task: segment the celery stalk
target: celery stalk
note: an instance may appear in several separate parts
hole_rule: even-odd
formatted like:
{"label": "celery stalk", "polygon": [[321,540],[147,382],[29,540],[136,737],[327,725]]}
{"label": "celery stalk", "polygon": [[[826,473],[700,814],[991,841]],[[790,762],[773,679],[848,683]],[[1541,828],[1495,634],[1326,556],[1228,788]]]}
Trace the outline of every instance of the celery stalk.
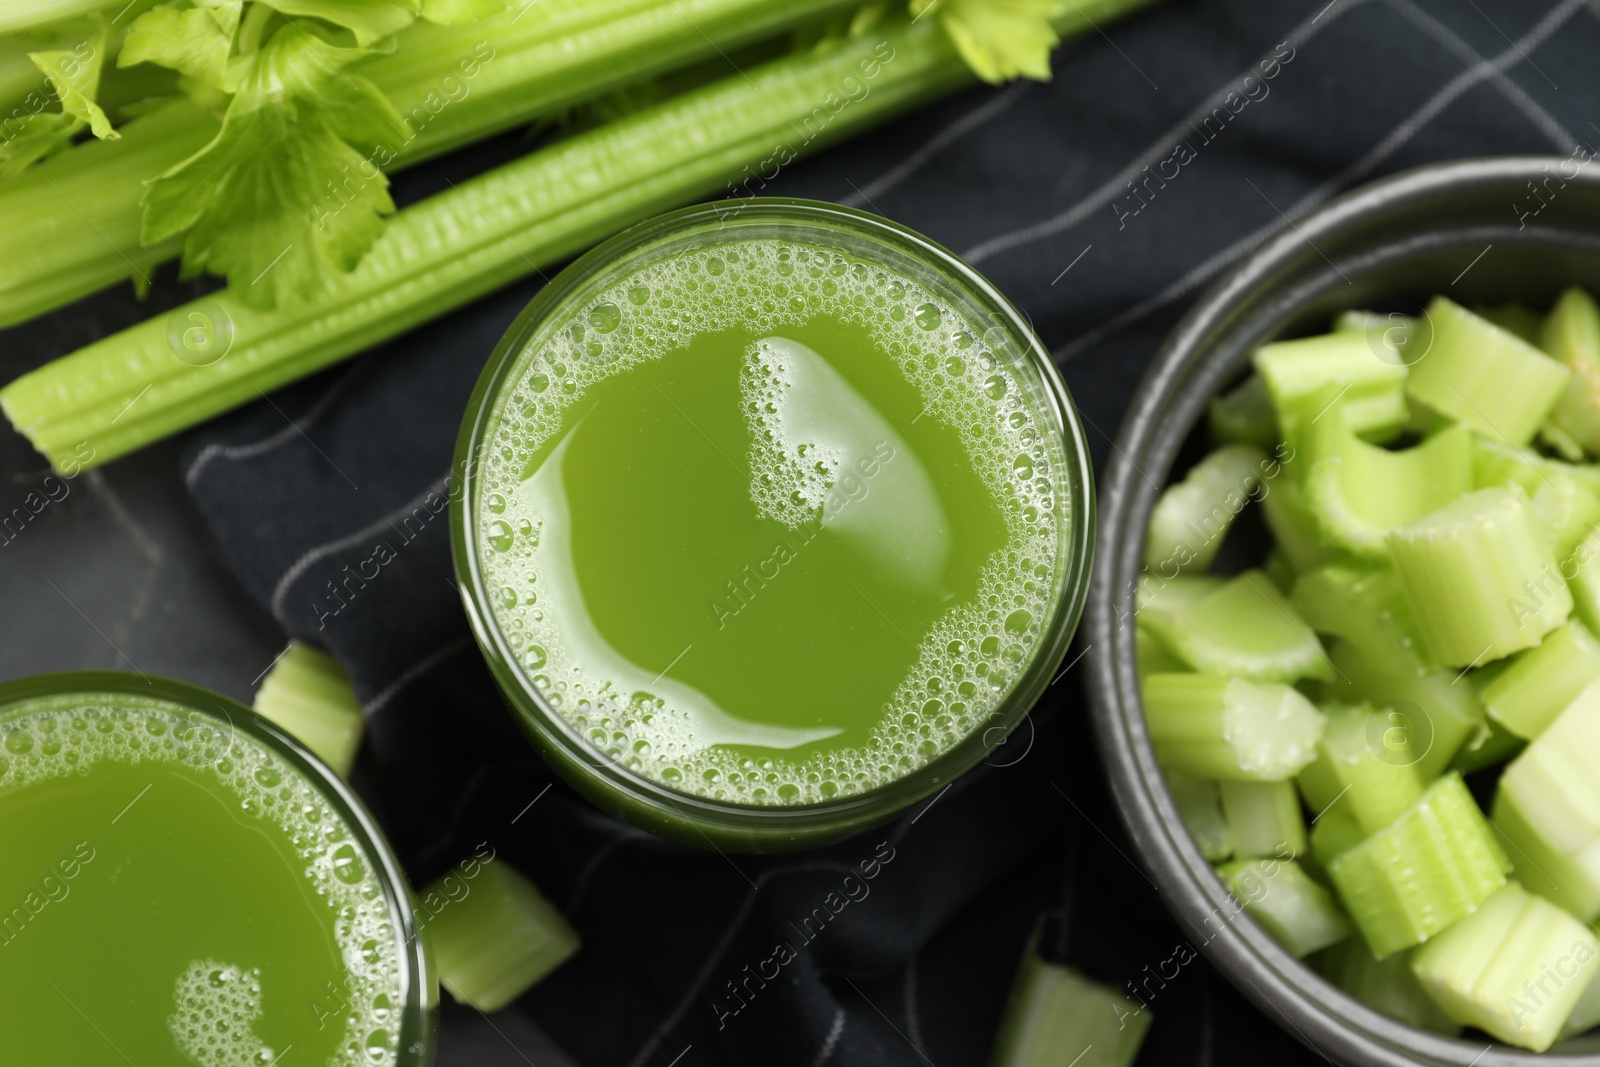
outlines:
{"label": "celery stalk", "polygon": [[8,0],[0,10],[0,34],[8,34],[33,29],[72,17],[89,14],[108,6],[106,0]]}
{"label": "celery stalk", "polygon": [[564,917],[529,880],[500,860],[483,863],[464,896],[450,895],[449,874],[422,894],[449,900],[423,927],[443,985],[458,1002],[469,1004],[483,1012],[495,1012],[506,1006],[577,952],[581,941]]}
{"label": "celery stalk", "polygon": [[1219,784],[1220,799],[1235,854],[1239,858],[1293,857],[1305,854],[1307,850],[1305,822],[1294,785],[1287,781],[1264,782],[1224,781]]}
{"label": "celery stalk", "polygon": [[1478,434],[1474,442],[1474,486],[1479,489],[1517,484],[1531,499],[1541,487],[1551,481],[1575,480],[1588,487],[1593,494],[1600,495],[1600,465],[1567,463],[1546,457],[1534,450],[1510,445],[1495,437]]}
{"label": "celery stalk", "polygon": [[898,22],[825,51],[788,57],[756,67],[527,156],[396,214],[360,265],[313,301],[272,311],[255,311],[224,292],[210,301],[232,323],[232,351],[215,363],[196,367],[175,358],[167,337],[167,321],[186,317],[193,305],[111,336],[23,377],[0,391],[0,408],[52,462],[64,460],[81,443],[91,448],[97,465],[222,412],[444,313],[535,269],[570,255],[629,222],[711,191],[741,167],[772,158],[790,141],[805,147],[794,131],[848,79],[860,83],[870,68],[872,91],[833,116],[814,144],[837,138],[965,82],[970,75],[943,33],[932,21]]}
{"label": "celery stalk", "polygon": [[[1515,789],[1499,789],[1496,794],[1492,809],[1492,820],[1506,844],[1517,880],[1531,891],[1563,908],[1580,920],[1593,921],[1600,913],[1600,841],[1571,851],[1557,848],[1541,830],[1538,817],[1527,812]],[[1536,795],[1527,802],[1537,805],[1540,798]]]}
{"label": "celery stalk", "polygon": [[1294,957],[1301,958],[1348,938],[1352,932],[1349,922],[1327,890],[1315,882],[1293,860],[1237,860],[1218,868],[1218,874],[1230,891],[1244,906],[1245,911]]}
{"label": "celery stalk", "polygon": [[1388,438],[1405,426],[1407,411],[1403,389],[1409,372],[1403,363],[1379,358],[1367,333],[1344,332],[1274,343],[1258,348],[1253,357],[1254,367],[1265,383],[1277,414],[1279,426],[1291,445],[1300,448],[1300,430],[1318,420],[1325,403],[1317,399],[1325,388],[1332,387],[1331,396],[1339,396],[1346,405],[1348,425],[1357,433],[1377,439]]}
{"label": "celery stalk", "polygon": [[1209,433],[1214,446],[1233,444],[1250,444],[1264,450],[1274,449],[1281,438],[1271,397],[1262,378],[1252,373],[1235,389],[1213,399],[1208,410]]}
{"label": "celery stalk", "polygon": [[1514,301],[1495,305],[1475,304],[1471,310],[1473,314],[1520,338],[1531,346],[1540,347],[1545,316],[1523,304]]}
{"label": "celery stalk", "polygon": [[1411,969],[1410,954],[1397,954],[1381,961],[1375,960],[1360,939],[1350,939],[1326,949],[1315,961],[1319,973],[1360,1002],[1415,1027],[1454,1036],[1460,1029],[1422,988]]}
{"label": "celery stalk", "polygon": [[1507,1043],[1542,1052],[1554,1042],[1585,989],[1600,968],[1600,940],[1570,915],[1513,882],[1504,887],[1475,913],[1418,951],[1412,959],[1413,971],[1424,988],[1454,1021],[1484,1030]]}
{"label": "celery stalk", "polygon": [[1192,467],[1181,482],[1166,488],[1151,513],[1144,553],[1145,565],[1163,574],[1188,568],[1202,571],[1211,565],[1231,525],[1259,488],[1262,472],[1270,465],[1265,453],[1254,445],[1232,444],[1213,451]]}
{"label": "celery stalk", "polygon": [[1490,826],[1458,775],[1449,774],[1431,786],[1411,808],[1389,825],[1333,859],[1327,870],[1346,908],[1376,957],[1381,959],[1433,937],[1472,912],[1503,885],[1510,865]]}
{"label": "celery stalk", "polygon": [[1201,852],[1209,862],[1219,862],[1233,856],[1234,846],[1229,823],[1223,813],[1220,783],[1194,777],[1170,768],[1164,768],[1163,773],[1170,794],[1182,820]]}
{"label": "celery stalk", "polygon": [[343,777],[348,776],[364,731],[365,717],[346,673],[332,657],[300,642],[293,642],[269,671],[255,697],[254,710],[289,732]]}
{"label": "celery stalk", "polygon": [[1304,483],[1307,501],[1326,542],[1352,554],[1377,559],[1386,558],[1385,537],[1396,527],[1417,520],[1472,489],[1472,440],[1470,431],[1460,426],[1450,427],[1413,448],[1394,451],[1363,442],[1347,423],[1349,402],[1328,391],[1316,397],[1326,409],[1304,432],[1310,466]]}
{"label": "celery stalk", "polygon": [[1337,675],[1327,688],[1330,699],[1348,702],[1365,701],[1410,720],[1406,746],[1420,755],[1415,765],[1421,781],[1428,782],[1443,772],[1463,746],[1487,731],[1484,711],[1475,689],[1453,671],[1436,670],[1421,676],[1409,671],[1386,671],[1375,668],[1353,644],[1339,639],[1330,645],[1329,654]]}
{"label": "celery stalk", "polygon": [[1548,428],[1556,431],[1581,449],[1591,453],[1600,452],[1600,309],[1590,295],[1580,288],[1572,287],[1563,294],[1544,322],[1540,336],[1543,349],[1569,369],[1573,375],[1548,419]]}
{"label": "celery stalk", "polygon": [[1588,684],[1600,678],[1600,644],[1580,622],[1571,622],[1549,633],[1539,646],[1515,654],[1493,680],[1481,689],[1481,698],[1487,713],[1511,733],[1525,739],[1534,739],[1569,705]]}
{"label": "celery stalk", "polygon": [[1442,297],[1434,297],[1427,310],[1433,333],[1430,352],[1413,366],[1406,387],[1409,396],[1439,412],[1513,446],[1527,445],[1565,390],[1572,375],[1566,367],[1516,335]]}
{"label": "celery stalk", "polygon": [[1369,665],[1379,672],[1422,675],[1434,669],[1422,646],[1411,611],[1393,567],[1345,562],[1322,565],[1299,576],[1289,599],[1299,613],[1317,632],[1337,636],[1354,645]]}
{"label": "celery stalk", "polygon": [[1145,678],[1142,695],[1147,728],[1163,767],[1214,780],[1276,781],[1290,778],[1313,759],[1324,724],[1323,717],[1305,697],[1288,686],[1190,674],[1153,674]]}
{"label": "celery stalk", "polygon": [[1441,665],[1459,667],[1485,663],[1538,644],[1544,635],[1567,619],[1573,600],[1556,567],[1549,543],[1537,525],[1530,502],[1519,488],[1505,487],[1472,492],[1423,518],[1393,531],[1387,539],[1392,558],[1428,651]]}
{"label": "celery stalk", "polygon": [[1155,599],[1139,614],[1139,621],[1195,670],[1220,675],[1235,675],[1261,681],[1293,682],[1302,678],[1330,678],[1333,671],[1314,632],[1261,571],[1249,571],[1229,580],[1218,589],[1188,603],[1176,603],[1169,599]]}
{"label": "celery stalk", "polygon": [[1054,1067],[1070,1063],[1078,1067],[1131,1067],[1154,1017],[1143,1004],[1104,984],[1089,979],[1073,967],[1044,959],[1039,950],[1040,930],[1034,930],[1014,979],[988,1067]]}
{"label": "celery stalk", "polygon": [[1391,823],[1422,795],[1422,784],[1415,768],[1418,754],[1411,753],[1407,738],[1386,746],[1389,723],[1386,716],[1369,704],[1320,706],[1327,722],[1314,759],[1296,778],[1309,808],[1324,815],[1337,804],[1352,814],[1364,833],[1372,833]]}

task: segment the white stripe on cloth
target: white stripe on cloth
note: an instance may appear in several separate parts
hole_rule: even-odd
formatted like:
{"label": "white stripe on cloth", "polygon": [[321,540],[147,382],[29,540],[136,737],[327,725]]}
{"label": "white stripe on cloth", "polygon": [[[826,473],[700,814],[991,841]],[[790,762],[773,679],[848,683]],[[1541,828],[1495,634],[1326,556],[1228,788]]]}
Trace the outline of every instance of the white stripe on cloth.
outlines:
{"label": "white stripe on cloth", "polygon": [[448,491],[450,477],[448,473],[434,481],[410,500],[383,516],[349,534],[309,549],[288,568],[276,584],[270,602],[270,611],[283,622],[284,603],[295,582],[311,567],[323,558],[360,543],[386,529],[394,530],[393,522],[409,514],[422,505],[431,494],[441,494]]}
{"label": "white stripe on cloth", "polygon": [[812,1062],[811,1067],[823,1067],[833,1054],[845,1029],[846,1015],[842,1007],[838,1007],[832,1024],[816,1057]]}
{"label": "white stripe on cloth", "polygon": [[[1522,38],[1492,60],[1486,60],[1454,77],[1420,108],[1399,124],[1356,162],[1303,196],[1283,214],[1293,219],[1368,173],[1407,144],[1441,112],[1467,91],[1526,57],[1526,50],[1538,48],[1585,3],[1593,4],[1597,0],[1568,0],[1556,5]],[[1239,239],[1190,270],[1162,290],[1052,352],[1059,364],[1070,360],[1095,343],[1131,325],[1177,299],[1221,271],[1281,226],[1276,220]]]}

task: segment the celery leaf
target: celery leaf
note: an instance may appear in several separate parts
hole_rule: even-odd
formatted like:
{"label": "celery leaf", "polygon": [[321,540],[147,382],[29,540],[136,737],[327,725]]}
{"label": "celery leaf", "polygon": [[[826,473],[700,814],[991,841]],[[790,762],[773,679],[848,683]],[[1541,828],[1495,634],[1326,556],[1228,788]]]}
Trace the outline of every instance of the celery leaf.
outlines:
{"label": "celery leaf", "polygon": [[417,18],[421,0],[261,0],[269,6],[288,16],[318,18],[351,31],[360,45],[365,47],[410,25]]}
{"label": "celery leaf", "polygon": [[82,128],[82,123],[71,115],[53,111],[14,116],[5,120],[4,127],[6,135],[0,142],[0,178],[9,178],[21,172],[34,163],[66,148],[76,132]]}
{"label": "celery leaf", "polygon": [[911,11],[917,18],[934,13],[966,63],[982,80],[997,84],[1022,76],[1048,81],[1051,75],[1049,57],[1059,38],[1049,20],[1060,12],[1059,0],[912,0]]}
{"label": "celery leaf", "polygon": [[217,89],[225,88],[227,65],[244,0],[212,0],[183,10],[170,4],[159,5],[143,14],[131,25],[118,56],[118,67],[126,67],[145,62],[169,68]]}
{"label": "celery leaf", "polygon": [[204,270],[228,276],[231,289],[246,305],[267,307],[316,294],[336,273],[352,270],[382,230],[384,216],[395,209],[375,160],[386,145],[403,143],[405,128],[389,101],[367,80],[342,68],[368,51],[329,44],[311,26],[291,23],[268,40],[242,79],[214,141],[149,184],[144,197],[143,242],[154,243],[186,230],[183,271],[190,276]]}
{"label": "celery leaf", "polygon": [[95,101],[107,44],[107,34],[103,32],[70,50],[55,50],[29,53],[29,58],[46,77],[54,94],[61,104],[63,113],[88,126],[98,139],[115,139],[119,138],[106,114]]}

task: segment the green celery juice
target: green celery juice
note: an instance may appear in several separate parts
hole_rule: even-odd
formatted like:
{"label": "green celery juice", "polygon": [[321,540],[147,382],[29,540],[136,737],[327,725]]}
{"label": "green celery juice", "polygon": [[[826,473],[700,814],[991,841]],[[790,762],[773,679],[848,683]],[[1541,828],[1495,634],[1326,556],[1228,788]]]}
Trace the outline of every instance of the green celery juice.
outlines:
{"label": "green celery juice", "polygon": [[164,700],[118,693],[85,693],[29,699],[0,711],[0,1017],[4,1022],[0,1061],[25,1067],[79,1064],[193,1065],[200,1067],[396,1064],[402,973],[393,924],[376,875],[346,820],[284,758],[226,724]]}
{"label": "green celery juice", "polygon": [[516,355],[490,417],[474,499],[475,535],[488,602],[523,679],[604,757],[670,788],[718,801],[763,806],[817,804],[879,788],[926,765],[988,722],[1032,658],[1058,596],[1067,511],[1055,488],[1064,450],[1011,367],[990,352],[984,323],[973,323],[911,279],[837,249],[766,237],[731,239],[638,264],[593,298],[571,302]]}

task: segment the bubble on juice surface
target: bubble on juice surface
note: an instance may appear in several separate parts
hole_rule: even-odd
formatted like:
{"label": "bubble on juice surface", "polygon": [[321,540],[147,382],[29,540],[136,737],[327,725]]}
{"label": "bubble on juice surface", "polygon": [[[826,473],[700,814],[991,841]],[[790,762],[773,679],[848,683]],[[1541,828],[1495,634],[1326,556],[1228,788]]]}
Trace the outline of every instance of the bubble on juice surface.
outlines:
{"label": "bubble on juice surface", "polygon": [[[495,620],[519,659],[534,651],[525,676],[604,758],[684,792],[736,802],[779,805],[813,803],[863,792],[909,773],[947,751],[988,721],[1024,670],[1057,609],[1072,503],[1055,490],[1066,459],[1056,430],[1041,425],[1024,365],[995,355],[992,332],[913,280],[835,252],[763,237],[643,265],[568,314],[524,350],[498,398],[474,508]],[[866,331],[923,398],[922,414],[952,428],[1005,523],[1007,543],[982,564],[975,597],[948,608],[917,648],[913,664],[884,707],[883,718],[865,744],[796,761],[774,758],[754,763],[738,750],[707,745],[696,736],[693,717],[658,694],[637,702],[632,689],[600,676],[563,644],[560,618],[527,593],[542,584],[537,546],[505,534],[500,522],[542,518],[517,513],[529,459],[562,435],[570,412],[597,382],[681,350],[698,334],[732,330],[778,338],[821,314]],[[780,351],[757,346],[741,372],[741,394],[753,435],[751,494],[759,512],[792,528],[816,518],[843,457],[783,424],[781,399],[794,383]],[[613,308],[621,314],[607,336],[607,359],[589,361],[569,325],[611,320]],[[503,514],[486,507],[495,495],[508,501]],[[649,290],[645,303],[629,298],[634,289]]]}
{"label": "bubble on juice surface", "polygon": [[[346,966],[344,999],[355,1007],[346,1023],[351,1040],[361,1037],[360,1055],[336,1055],[326,1067],[396,1063],[398,1036],[384,1058],[370,1058],[364,1036],[380,1027],[387,1015],[369,1007],[376,1001],[387,1004],[401,999],[401,970],[394,924],[377,877],[344,817],[280,756],[220,719],[156,698],[130,694],[85,692],[37,698],[5,708],[0,729],[52,740],[32,748],[27,757],[0,762],[0,793],[42,782],[86,775],[102,762],[177,764],[206,781],[219,796],[230,798],[240,820],[270,823],[298,852],[314,898],[329,909],[335,944]],[[193,962],[174,982],[175,1007],[168,1026],[184,1055],[199,1067],[262,1066],[278,1056],[255,1037],[251,1024],[265,1011],[304,1011],[304,1006],[270,1002],[271,977],[238,964],[207,959]],[[133,806],[126,817],[136,820],[140,809]]]}

